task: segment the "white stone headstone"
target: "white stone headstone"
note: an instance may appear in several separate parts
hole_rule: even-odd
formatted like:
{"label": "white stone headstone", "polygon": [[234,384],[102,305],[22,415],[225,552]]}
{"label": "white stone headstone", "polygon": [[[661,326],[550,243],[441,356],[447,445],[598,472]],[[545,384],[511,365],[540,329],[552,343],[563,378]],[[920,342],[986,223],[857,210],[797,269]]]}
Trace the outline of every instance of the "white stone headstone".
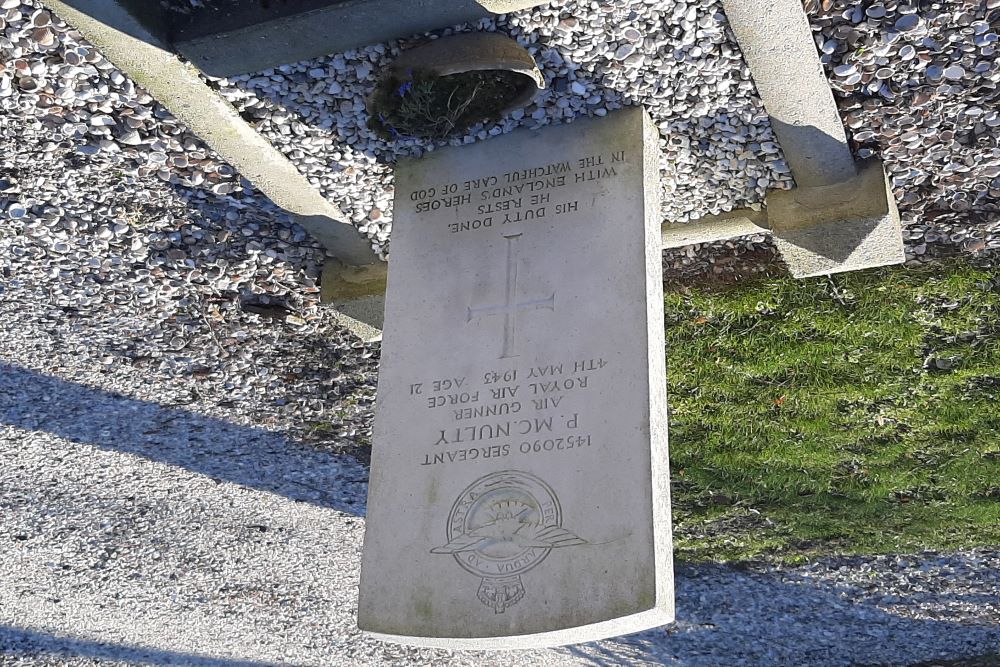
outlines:
{"label": "white stone headstone", "polygon": [[673,620],[673,597],[657,134],[643,110],[637,108],[537,131],[522,131],[474,145],[445,149],[397,166],[394,219],[359,605],[359,627],[391,641],[450,648],[522,648],[582,642],[662,625]]}

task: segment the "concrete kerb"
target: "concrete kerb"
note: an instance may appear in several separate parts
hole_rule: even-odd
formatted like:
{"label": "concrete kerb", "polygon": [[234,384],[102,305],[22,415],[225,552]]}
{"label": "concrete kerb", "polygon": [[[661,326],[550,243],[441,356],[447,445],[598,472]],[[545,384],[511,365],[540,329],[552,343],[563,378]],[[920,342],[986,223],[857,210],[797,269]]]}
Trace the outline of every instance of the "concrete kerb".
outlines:
{"label": "concrete kerb", "polygon": [[902,263],[905,259],[898,211],[882,166],[878,161],[855,165],[842,122],[817,53],[816,46],[800,0],[723,0],[724,10],[751,72],[797,186],[791,191],[774,190],[767,195],[766,219],[757,217],[749,210],[697,222],[686,235],[681,227],[666,227],[663,234],[666,247],[681,245],[681,241],[697,242],[716,241],[762,231],[762,227],[770,228],[781,255],[796,278]]}
{"label": "concrete kerb", "polygon": [[[147,90],[216,152],[276,203],[296,216],[298,222],[344,265],[359,267],[368,275],[385,274],[385,264],[373,251],[368,241],[349,223],[338,209],[324,198],[293,165],[263,137],[247,124],[225,100],[203,82],[195,68],[177,58],[163,41],[144,27],[116,0],[44,0],[47,6],[76,28],[112,62]],[[353,299],[361,299],[372,294],[359,294],[359,284],[350,284]],[[379,281],[366,281],[377,292]]]}
{"label": "concrete kerb", "polygon": [[771,124],[799,187],[814,187],[846,181],[855,176],[855,167],[841,118],[824,72],[801,0],[723,0],[723,7],[768,114]]}
{"label": "concrete kerb", "polygon": [[339,53],[353,48],[481,19],[493,15],[542,4],[536,0],[348,0],[315,10],[298,13],[250,26],[228,28],[222,18],[216,33],[185,40],[181,35],[174,45],[178,52],[207,73],[216,76],[228,76],[251,72],[332,53]]}
{"label": "concrete kerb", "polygon": [[688,225],[663,225],[664,248],[673,248],[698,243],[716,242],[759,233],[769,233],[792,276],[802,278],[901,263],[905,261],[899,214],[882,164],[875,159],[861,164],[856,176],[840,183],[826,186],[771,191],[766,197],[766,210],[743,209],[703,219]]}
{"label": "concrete kerb", "polygon": [[761,233],[770,233],[767,221],[767,212],[758,205],[745,209],[741,209],[717,215],[705,216],[694,223],[678,225],[666,223],[662,226],[661,235],[664,249],[677,248],[695,244],[710,243]]}
{"label": "concrete kerb", "polygon": [[337,320],[362,339],[369,342],[381,339],[381,331],[384,320],[384,298],[387,281],[386,263],[361,267],[347,265],[335,259],[328,259],[324,267],[321,285],[321,301],[332,306],[335,310]]}

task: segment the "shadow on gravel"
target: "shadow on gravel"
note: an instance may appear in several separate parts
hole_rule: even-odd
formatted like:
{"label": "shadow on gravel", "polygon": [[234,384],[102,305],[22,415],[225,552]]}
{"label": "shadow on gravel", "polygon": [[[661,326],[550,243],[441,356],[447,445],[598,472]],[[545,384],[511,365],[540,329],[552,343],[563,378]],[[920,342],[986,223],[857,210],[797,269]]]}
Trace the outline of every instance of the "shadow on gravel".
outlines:
{"label": "shadow on gravel", "polygon": [[919,593],[895,592],[901,598],[893,604],[915,613],[919,609],[945,617],[939,620],[912,618],[895,613],[892,607],[880,607],[872,600],[857,601],[865,590],[849,590],[843,582],[820,581],[792,571],[787,573],[740,571],[725,565],[680,565],[677,569],[677,622],[670,626],[609,640],[559,649],[589,665],[608,667],[615,665],[657,664],[713,667],[719,665],[773,666],[778,665],[897,667],[933,660],[978,656],[1000,645],[1000,606],[976,615],[990,620],[977,624],[957,617],[971,612],[964,598],[969,594],[995,594],[996,578],[990,571],[975,575],[975,559],[970,559],[961,569],[969,568],[962,582],[951,581],[954,575],[942,572],[940,581],[919,576],[920,562],[913,564],[913,574],[926,589]]}
{"label": "shadow on gravel", "polygon": [[330,508],[354,515],[364,516],[368,477],[367,470],[352,458],[322,452],[304,446],[278,433],[228,422],[175,407],[162,406],[70,382],[0,361],[0,423],[28,431],[43,431],[73,442],[134,455],[181,468],[215,479],[281,495],[293,500]]}
{"label": "shadow on gravel", "polygon": [[[1000,608],[994,602],[999,576],[972,555],[966,560],[954,555],[940,575],[922,574],[920,559],[898,574],[905,579],[890,591],[896,598],[881,607],[864,588],[852,590],[842,581],[824,581],[799,568],[781,572],[738,569],[730,566],[677,564],[677,622],[667,627],[604,641],[556,649],[590,665],[663,664],[698,666],[730,665],[907,665],[935,659],[982,655],[1000,644]],[[42,431],[83,445],[135,455],[226,481],[353,514],[363,515],[367,472],[351,458],[317,452],[274,433],[102,391],[0,362],[0,424],[28,431]],[[139,664],[235,667],[242,665],[257,667],[268,663],[223,659],[136,646],[107,644],[0,624],[0,663],[4,655],[62,659],[72,656],[99,661],[123,660]],[[912,613],[938,614],[939,619],[911,618],[895,611],[904,607]],[[339,655],[316,655],[317,660],[331,662]]]}
{"label": "shadow on gravel", "polygon": [[100,643],[89,640],[54,635],[22,628],[0,625],[0,658],[4,655],[29,659],[38,658],[63,659],[74,658],[84,658],[96,661],[109,661],[148,665],[183,665],[187,667],[277,667],[276,663],[214,658],[195,654],[163,650],[147,647]]}

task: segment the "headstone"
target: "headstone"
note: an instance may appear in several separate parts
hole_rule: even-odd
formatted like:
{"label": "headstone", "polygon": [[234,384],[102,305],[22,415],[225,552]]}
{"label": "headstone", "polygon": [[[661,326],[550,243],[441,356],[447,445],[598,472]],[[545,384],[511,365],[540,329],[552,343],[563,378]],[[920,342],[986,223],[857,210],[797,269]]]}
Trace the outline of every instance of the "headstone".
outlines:
{"label": "headstone", "polygon": [[359,627],[391,641],[450,648],[523,648],[589,641],[662,625],[674,619],[667,448],[667,423],[657,134],[642,108],[632,108],[598,118],[535,131],[521,131],[471,146],[448,148],[397,166],[393,232],[359,606]]}

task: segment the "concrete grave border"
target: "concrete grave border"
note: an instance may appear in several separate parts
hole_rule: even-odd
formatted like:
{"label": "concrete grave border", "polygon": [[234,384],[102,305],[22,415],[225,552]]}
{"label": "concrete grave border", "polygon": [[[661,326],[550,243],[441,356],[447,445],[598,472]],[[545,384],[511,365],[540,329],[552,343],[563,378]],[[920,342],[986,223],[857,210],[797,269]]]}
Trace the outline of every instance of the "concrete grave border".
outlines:
{"label": "concrete grave border", "polygon": [[767,210],[746,209],[701,219],[690,225],[664,225],[663,235],[665,249],[765,232],[770,233],[793,277],[799,278],[904,263],[905,257],[899,215],[883,166],[876,160],[856,165],[849,147],[844,127],[822,66],[801,0],[723,0],[723,7],[743,53],[797,185],[793,190],[773,190],[766,197]]}
{"label": "concrete grave border", "polygon": [[[161,15],[153,6],[153,0],[41,0],[48,8],[75,28],[123,72],[139,84],[227,162],[279,206],[288,211],[333,256],[323,271],[322,300],[334,304],[338,320],[364,340],[377,340],[381,334],[386,265],[341,211],[321,195],[284,155],[240,117],[233,107],[202,80],[195,66],[178,58],[167,38]],[[202,38],[211,41],[214,49],[227,49],[231,73],[241,73],[449,25],[539,4],[536,0],[491,0],[451,2],[444,0],[355,0],[252,27]],[[281,41],[288,47],[264,50],[253,47],[254,38]],[[346,17],[357,15],[363,4],[364,30]],[[196,63],[195,53],[180,53]],[[267,62],[259,59],[262,51],[268,54]],[[304,32],[304,21],[312,27]],[[412,18],[400,24],[400,17]]]}
{"label": "concrete grave border", "polygon": [[[215,73],[238,73],[345,49],[438,27],[541,4],[536,0],[354,0],[248,27],[220,32],[173,46],[156,29],[157,16],[145,0],[42,0],[54,12],[72,24],[110,60],[143,87],[273,201],[290,212],[332,255],[323,271],[322,300],[333,305],[341,322],[367,341],[380,338],[387,266],[336,206],[327,201],[291,163],[199,77],[198,69],[175,56],[173,48]],[[764,232],[772,234],[793,276],[804,277],[899,263],[905,260],[898,212],[880,163],[868,163],[857,170],[800,0],[723,0],[724,9],[746,59],[798,187],[792,191],[772,191],[767,197],[767,210],[749,209],[704,218],[688,226],[663,225],[663,245],[668,248]],[[254,60],[262,50],[252,44],[266,38],[271,49],[268,62]],[[367,16],[363,29],[348,17]]]}
{"label": "concrete grave border", "polygon": [[208,74],[221,77],[252,72],[393,39],[478,20],[494,15],[543,4],[537,0],[346,0],[323,8],[291,15],[251,26],[229,29],[223,24],[215,34],[187,39],[180,35],[174,46],[179,53]]}

